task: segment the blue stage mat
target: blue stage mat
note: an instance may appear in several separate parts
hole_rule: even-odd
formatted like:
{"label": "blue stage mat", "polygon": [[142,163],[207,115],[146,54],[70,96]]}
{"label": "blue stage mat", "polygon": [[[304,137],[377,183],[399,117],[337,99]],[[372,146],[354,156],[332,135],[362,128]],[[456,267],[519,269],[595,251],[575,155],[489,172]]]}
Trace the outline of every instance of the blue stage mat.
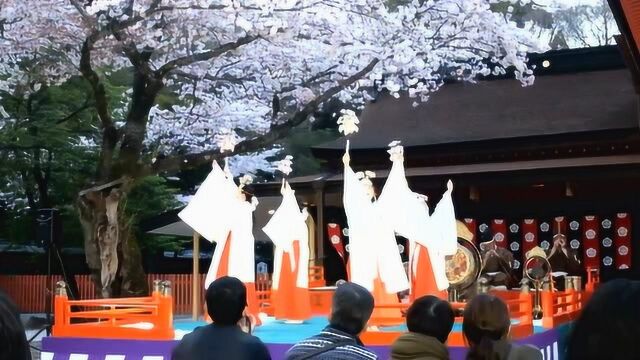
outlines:
{"label": "blue stage mat", "polygon": [[[273,318],[266,318],[262,325],[254,329],[254,335],[258,337],[264,342],[270,344],[293,344],[301,340],[314,335],[321,331],[328,323],[326,317],[314,317],[301,324],[286,324]],[[200,322],[188,320],[176,320],[174,323],[174,328],[181,331],[188,332],[199,326],[205,325],[205,322]],[[406,325],[401,326],[380,328],[381,331],[406,331]],[[462,330],[462,324],[455,323],[452,331],[459,332]],[[540,333],[546,329],[538,326],[534,326],[534,333]]]}

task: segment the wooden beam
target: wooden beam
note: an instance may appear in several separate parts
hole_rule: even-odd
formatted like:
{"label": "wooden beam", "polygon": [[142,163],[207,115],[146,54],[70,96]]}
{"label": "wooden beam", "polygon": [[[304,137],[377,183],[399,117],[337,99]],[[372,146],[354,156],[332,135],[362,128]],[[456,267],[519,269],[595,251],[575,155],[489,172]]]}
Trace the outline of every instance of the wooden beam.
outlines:
{"label": "wooden beam", "polygon": [[200,311],[200,289],[201,285],[199,279],[199,263],[200,243],[200,236],[197,232],[193,232],[193,249],[192,256],[193,260],[192,289],[192,318],[194,321],[199,319]]}
{"label": "wooden beam", "polygon": [[324,218],[325,196],[324,180],[320,180],[313,183],[313,188],[315,192],[316,216],[316,261],[317,265],[323,266],[324,260],[324,231],[325,223]]}
{"label": "wooden beam", "polygon": [[79,196],[83,196],[87,194],[87,193],[100,191],[105,190],[112,187],[117,187],[131,180],[130,179],[125,177],[124,177],[117,179],[107,183],[101,185],[97,185],[87,189],[81,190],[78,194]]}

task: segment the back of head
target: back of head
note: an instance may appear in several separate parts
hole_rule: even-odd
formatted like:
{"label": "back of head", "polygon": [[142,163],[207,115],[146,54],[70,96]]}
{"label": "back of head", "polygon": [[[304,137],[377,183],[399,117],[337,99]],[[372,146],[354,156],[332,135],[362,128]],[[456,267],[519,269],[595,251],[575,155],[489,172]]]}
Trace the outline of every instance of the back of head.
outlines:
{"label": "back of head", "polygon": [[464,311],[463,328],[463,333],[469,345],[468,360],[498,360],[499,356],[495,348],[495,342],[504,339],[508,334],[510,327],[510,317],[508,309],[506,305],[501,299],[491,295],[482,294],[473,298],[467,305]]}
{"label": "back of head", "polygon": [[247,303],[246,298],[246,287],[239,279],[231,277],[221,277],[212,282],[209,286],[206,293],[206,301],[208,313],[215,324],[222,325],[234,325],[238,323],[242,316]]}
{"label": "back of head", "polygon": [[448,337],[454,323],[455,316],[452,308],[448,302],[442,300],[437,297],[428,295],[421,297],[415,300],[408,310],[406,318],[407,326],[409,331],[433,337],[444,343]]}
{"label": "back of head", "polygon": [[22,325],[18,311],[16,307],[6,294],[0,291],[0,360],[31,360],[31,355],[24,329]]}
{"label": "back of head", "polygon": [[582,311],[580,316],[575,322],[569,338],[566,359],[571,360],[609,359],[613,360],[634,358],[640,355],[640,282],[620,279],[608,282],[599,287]]}
{"label": "back of head", "polygon": [[354,283],[347,282],[338,286],[334,294],[332,302],[332,309],[330,319],[330,326],[337,329],[353,335],[359,334],[365,327],[373,311],[374,303],[374,299],[368,290],[361,286]]}

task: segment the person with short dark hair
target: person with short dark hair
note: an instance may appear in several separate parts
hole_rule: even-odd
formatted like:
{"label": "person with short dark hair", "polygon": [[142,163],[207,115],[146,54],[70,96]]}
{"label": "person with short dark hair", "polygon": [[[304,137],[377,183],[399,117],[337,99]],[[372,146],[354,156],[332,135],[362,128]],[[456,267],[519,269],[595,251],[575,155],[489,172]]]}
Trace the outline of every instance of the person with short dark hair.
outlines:
{"label": "person with short dark hair", "polygon": [[510,343],[508,339],[511,323],[508,307],[500,298],[486,294],[480,294],[472,299],[465,308],[463,315],[463,334],[469,345],[467,360],[543,360],[542,354],[539,349],[528,345],[522,346]]}
{"label": "person with short dark hair", "polygon": [[358,336],[365,328],[374,308],[374,298],[368,290],[357,284],[348,282],[337,286],[332,301],[332,308],[328,326],[319,334],[295,344],[286,354],[286,360],[377,360],[377,355],[365,348]]}
{"label": "person with short dark hair", "polygon": [[406,320],[408,332],[400,336],[393,344],[391,350],[391,356],[392,360],[449,360],[449,354],[445,343],[452,329],[455,317],[451,305],[447,302],[435,296],[428,295],[416,299],[407,311]]}
{"label": "person with short dark hair", "polygon": [[568,342],[566,360],[594,360],[599,359],[613,360],[640,359],[640,282],[623,279],[617,279],[605,283],[598,288],[590,299],[573,325]]}
{"label": "person with short dark hair", "polygon": [[0,291],[0,360],[31,360],[31,354],[29,345],[27,341],[25,331],[20,319],[19,311],[13,302],[4,292]]}
{"label": "person with short dark hair", "polygon": [[185,335],[173,352],[172,360],[213,360],[220,359],[249,360],[270,360],[271,357],[268,350],[260,339],[244,332],[238,324],[243,318],[243,313],[247,305],[246,287],[239,279],[225,276],[217,279],[211,283],[206,292],[207,311],[213,322],[212,324],[196,328],[192,333]]}

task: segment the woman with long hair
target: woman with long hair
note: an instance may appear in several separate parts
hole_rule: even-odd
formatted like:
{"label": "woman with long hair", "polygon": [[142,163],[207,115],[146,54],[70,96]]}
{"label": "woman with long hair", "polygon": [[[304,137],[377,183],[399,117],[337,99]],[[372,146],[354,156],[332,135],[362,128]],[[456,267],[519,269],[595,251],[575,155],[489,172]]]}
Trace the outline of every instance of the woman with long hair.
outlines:
{"label": "woman with long hair", "polygon": [[542,353],[535,347],[512,344],[508,339],[511,323],[508,307],[500,298],[486,294],[482,294],[473,298],[465,307],[463,323],[463,333],[469,346],[467,360],[542,360]]}
{"label": "woman with long hair", "polygon": [[0,360],[31,360],[31,355],[24,328],[20,320],[20,316],[17,308],[7,295],[0,290]]}

